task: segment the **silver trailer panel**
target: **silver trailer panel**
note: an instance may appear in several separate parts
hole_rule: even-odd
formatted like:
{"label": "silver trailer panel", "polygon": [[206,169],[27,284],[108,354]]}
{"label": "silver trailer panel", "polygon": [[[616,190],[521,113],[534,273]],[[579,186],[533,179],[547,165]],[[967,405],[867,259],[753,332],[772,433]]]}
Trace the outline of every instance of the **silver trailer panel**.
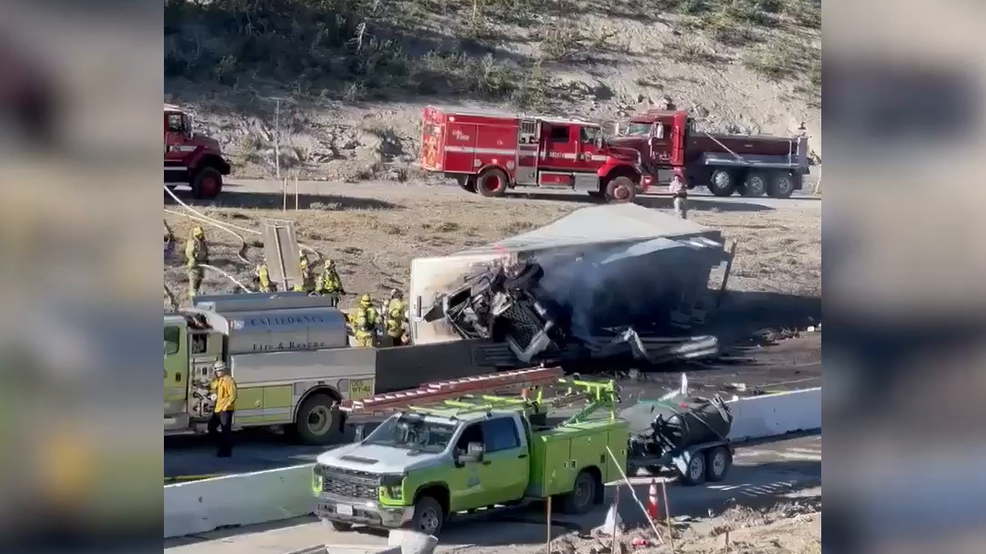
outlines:
{"label": "silver trailer panel", "polygon": [[275,292],[269,293],[234,294],[198,296],[194,301],[194,308],[220,313],[282,309],[291,309],[325,307],[331,307],[330,301],[327,297],[311,296],[303,292]]}
{"label": "silver trailer panel", "polygon": [[[352,378],[366,378],[375,374],[376,364],[376,350],[369,348],[334,348],[305,352],[277,352],[234,355],[230,357],[231,371],[239,385],[291,381],[304,382],[321,381],[339,389],[338,380]],[[346,393],[348,389],[339,391]]]}
{"label": "silver trailer panel", "polygon": [[345,314],[334,308],[309,308],[305,309],[294,309],[230,312],[222,314],[208,311],[200,311],[207,319],[211,327],[228,335],[227,354],[232,355],[236,354],[281,351],[316,350],[331,348],[343,348],[348,346]]}

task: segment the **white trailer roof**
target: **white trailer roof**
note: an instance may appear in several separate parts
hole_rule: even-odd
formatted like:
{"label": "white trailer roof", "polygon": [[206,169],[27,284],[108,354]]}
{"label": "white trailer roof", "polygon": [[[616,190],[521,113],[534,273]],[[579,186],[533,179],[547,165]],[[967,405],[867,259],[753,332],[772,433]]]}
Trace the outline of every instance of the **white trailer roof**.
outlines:
{"label": "white trailer roof", "polygon": [[466,255],[501,254],[507,252],[622,242],[638,242],[664,238],[677,239],[691,237],[701,237],[721,241],[721,234],[717,230],[655,210],[632,204],[615,204],[580,209],[546,226],[487,245],[470,249],[458,254]]}

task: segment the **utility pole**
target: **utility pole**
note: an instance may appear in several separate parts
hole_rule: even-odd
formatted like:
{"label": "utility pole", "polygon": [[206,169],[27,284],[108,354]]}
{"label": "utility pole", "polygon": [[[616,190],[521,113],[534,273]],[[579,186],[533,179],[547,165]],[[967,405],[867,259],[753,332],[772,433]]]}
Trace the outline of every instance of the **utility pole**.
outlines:
{"label": "utility pole", "polygon": [[274,138],[275,160],[275,175],[278,180],[282,177],[280,176],[279,153],[279,115],[280,99],[275,99],[275,123]]}

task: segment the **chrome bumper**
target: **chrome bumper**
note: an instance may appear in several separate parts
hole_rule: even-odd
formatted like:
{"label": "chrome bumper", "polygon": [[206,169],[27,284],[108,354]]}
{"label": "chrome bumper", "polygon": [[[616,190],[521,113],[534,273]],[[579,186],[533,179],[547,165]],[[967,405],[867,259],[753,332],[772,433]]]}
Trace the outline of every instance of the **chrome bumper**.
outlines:
{"label": "chrome bumper", "polygon": [[354,524],[388,528],[398,528],[411,521],[414,513],[414,506],[389,507],[370,500],[341,497],[327,493],[320,493],[316,498],[315,515],[320,519]]}

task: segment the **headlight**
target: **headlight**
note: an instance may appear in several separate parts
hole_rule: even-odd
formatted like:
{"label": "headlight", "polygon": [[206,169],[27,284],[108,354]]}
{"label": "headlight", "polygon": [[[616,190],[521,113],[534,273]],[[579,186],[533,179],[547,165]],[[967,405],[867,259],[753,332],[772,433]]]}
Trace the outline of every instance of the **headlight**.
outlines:
{"label": "headlight", "polygon": [[404,474],[386,474],[381,476],[381,487],[386,497],[397,500],[402,500],[402,493]]}
{"label": "headlight", "polygon": [[317,473],[317,469],[313,471],[312,486],[313,491],[317,494],[321,493],[324,486],[323,477]]}

